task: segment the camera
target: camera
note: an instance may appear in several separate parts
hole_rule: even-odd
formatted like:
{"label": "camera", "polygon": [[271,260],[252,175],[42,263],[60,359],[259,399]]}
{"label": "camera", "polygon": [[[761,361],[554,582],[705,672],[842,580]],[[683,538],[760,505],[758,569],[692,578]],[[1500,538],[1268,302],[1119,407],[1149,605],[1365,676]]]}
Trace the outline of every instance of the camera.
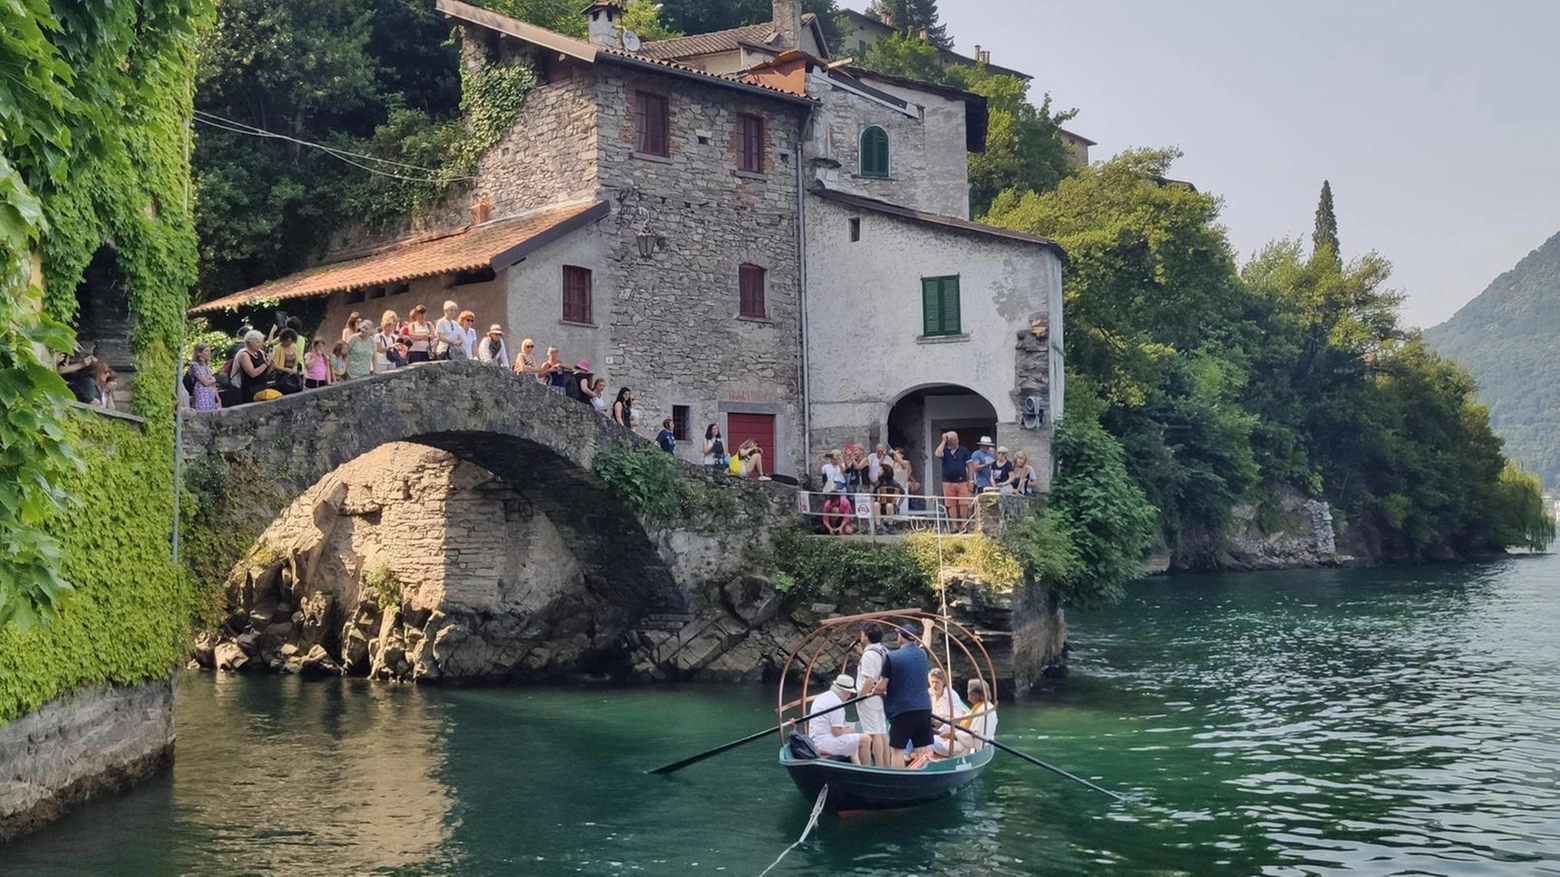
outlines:
{"label": "camera", "polygon": [[275,325],[279,328],[284,328],[290,315],[284,311],[279,310],[274,313]]}

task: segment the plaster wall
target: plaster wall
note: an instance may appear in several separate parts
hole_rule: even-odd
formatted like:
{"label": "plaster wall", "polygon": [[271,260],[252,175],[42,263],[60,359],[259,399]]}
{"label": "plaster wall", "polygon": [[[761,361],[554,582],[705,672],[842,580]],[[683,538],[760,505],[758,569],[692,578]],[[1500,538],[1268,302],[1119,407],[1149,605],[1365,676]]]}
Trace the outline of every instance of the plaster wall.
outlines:
{"label": "plaster wall", "polygon": [[476,328],[480,337],[495,321],[505,325],[506,333],[511,332],[502,276],[490,281],[456,285],[452,275],[410,280],[407,291],[388,295],[374,295],[375,291],[334,293],[328,298],[325,318],[319,333],[332,346],[339,340],[348,318],[354,312],[371,321],[377,326],[386,309],[394,311],[400,321],[408,320],[413,307],[422,303],[427,309],[429,322],[435,322],[442,317],[442,305],[447,300],[455,300],[462,310],[471,310],[477,317]]}
{"label": "plaster wall", "polygon": [[[1033,338],[1033,325],[1059,312],[1061,277],[1059,257],[1045,247],[977,234],[957,232],[873,212],[860,212],[810,195],[808,203],[808,298],[813,459],[826,448],[882,434],[893,403],[915,389],[950,384],[969,388],[991,404],[1004,442],[1015,452],[1024,449],[1043,480],[1050,471],[1049,427],[1035,432],[1018,427],[1020,390],[1043,390],[1058,406],[1061,388],[1048,372],[1061,361],[1041,344],[1039,358],[1020,356],[1020,343]],[[922,337],[921,278],[960,275],[962,335],[946,338]],[[849,219],[861,219],[861,242],[849,241]]]}
{"label": "plaster wall", "polygon": [[[808,142],[808,158],[813,177],[828,188],[894,203],[926,212],[961,218],[969,218],[969,189],[965,107],[962,101],[875,81],[870,86],[910,102],[906,112],[879,101],[847,90],[816,70],[808,77],[808,93],[823,102]],[[860,175],[860,135],[870,126],[882,127],[889,136],[890,169],[887,179]]]}

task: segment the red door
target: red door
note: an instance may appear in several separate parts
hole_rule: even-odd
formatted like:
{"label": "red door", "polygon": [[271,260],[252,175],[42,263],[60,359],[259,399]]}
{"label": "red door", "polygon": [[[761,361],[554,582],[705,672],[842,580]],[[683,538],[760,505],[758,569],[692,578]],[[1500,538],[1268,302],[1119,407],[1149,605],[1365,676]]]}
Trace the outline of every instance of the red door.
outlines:
{"label": "red door", "polygon": [[748,414],[728,413],[726,433],[729,452],[734,454],[743,442],[751,439],[757,443],[763,454],[765,475],[772,473],[778,460],[775,453],[775,416],[766,414]]}

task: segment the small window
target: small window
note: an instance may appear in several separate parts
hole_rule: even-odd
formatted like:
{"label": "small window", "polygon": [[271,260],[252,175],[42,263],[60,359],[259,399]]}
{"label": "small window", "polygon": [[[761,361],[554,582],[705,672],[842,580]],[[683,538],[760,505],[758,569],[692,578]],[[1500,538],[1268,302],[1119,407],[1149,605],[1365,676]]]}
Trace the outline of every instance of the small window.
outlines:
{"label": "small window", "polygon": [[758,266],[746,264],[739,267],[740,316],[761,319],[766,317],[766,303],[765,296],[766,270]]}
{"label": "small window", "polygon": [[890,173],[889,150],[889,139],[885,130],[880,127],[873,126],[866,129],[861,136],[860,176],[886,178]]}
{"label": "small window", "polygon": [[849,240],[852,242],[859,242],[861,239],[861,227],[862,223],[860,218],[851,218],[849,221]]}
{"label": "small window", "polygon": [[563,320],[567,322],[588,324],[592,322],[592,273],[589,269],[573,266],[563,266]]}
{"label": "small window", "polygon": [[669,110],[667,97],[651,93],[635,92],[634,117],[637,135],[637,152],[664,157],[669,156]]}
{"label": "small window", "polygon": [[674,405],[672,409],[673,433],[675,439],[680,442],[689,441],[689,426],[691,418],[691,407],[684,405]]}
{"label": "small window", "polygon": [[738,161],[740,170],[751,173],[762,173],[764,169],[764,122],[761,117],[750,115],[739,115],[737,125],[737,143]]}
{"label": "small window", "polygon": [[924,335],[928,337],[961,335],[959,275],[923,278],[923,319]]}

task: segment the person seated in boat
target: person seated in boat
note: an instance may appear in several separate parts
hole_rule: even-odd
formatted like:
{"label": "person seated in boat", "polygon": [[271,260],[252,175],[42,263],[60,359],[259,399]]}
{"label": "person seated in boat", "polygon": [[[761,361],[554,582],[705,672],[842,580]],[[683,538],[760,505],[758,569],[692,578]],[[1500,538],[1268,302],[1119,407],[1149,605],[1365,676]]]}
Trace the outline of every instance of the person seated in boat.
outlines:
{"label": "person seated in boat", "polygon": [[[966,714],[959,722],[960,726],[968,731],[986,738],[995,739],[998,720],[995,702],[991,702],[986,684],[978,679],[971,679],[967,686],[967,692],[969,704]],[[973,752],[981,750],[987,745],[985,741],[967,734],[960,734],[967,739],[967,751]]]}
{"label": "person seated in boat", "polygon": [[925,683],[929,670],[929,661],[920,637],[910,626],[894,630],[898,645],[884,663],[883,676],[873,693],[883,694],[885,712],[889,722],[888,740],[891,766],[902,770],[906,765],[905,748],[913,745],[915,756],[929,755],[933,742],[930,699]]}
{"label": "person seated in boat", "polygon": [[865,735],[851,731],[842,702],[854,696],[856,691],[854,679],[848,675],[840,674],[834,681],[830,689],[813,700],[809,708],[812,717],[808,723],[807,733],[818,753],[826,757],[848,757],[852,764],[862,764],[868,753],[868,742]]}
{"label": "person seated in boat", "polygon": [[938,755],[947,756],[958,753],[959,742],[956,738],[954,723],[968,712],[968,708],[948,681],[942,668],[933,668],[928,675],[928,695],[931,701],[935,735],[933,743],[933,752]]}

